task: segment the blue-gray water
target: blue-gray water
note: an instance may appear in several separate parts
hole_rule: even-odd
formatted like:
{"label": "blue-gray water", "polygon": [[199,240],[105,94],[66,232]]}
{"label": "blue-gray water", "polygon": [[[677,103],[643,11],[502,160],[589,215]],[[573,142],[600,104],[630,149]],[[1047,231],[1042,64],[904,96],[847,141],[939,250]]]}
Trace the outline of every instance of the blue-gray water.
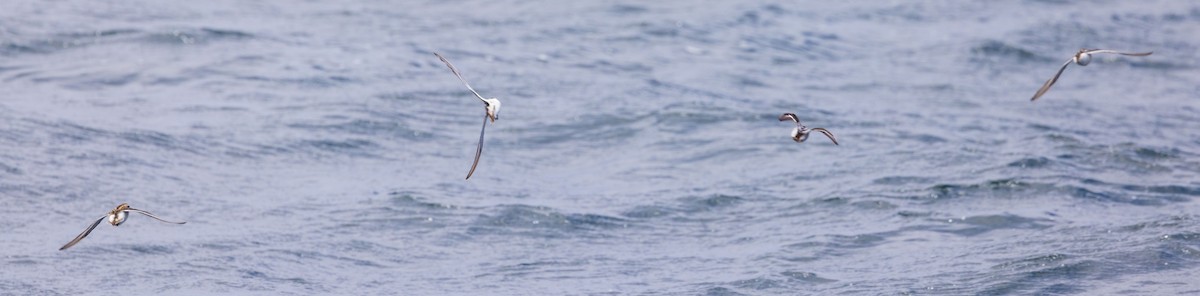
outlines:
{"label": "blue-gray water", "polygon": [[[1193,1],[742,1],[360,1],[7,1],[0,5],[0,192],[6,208],[0,246],[0,295],[298,294],[302,295],[955,294],[1165,294],[1200,293],[1200,71],[1200,4]],[[489,127],[481,163],[472,180],[466,181],[484,109],[433,55],[445,53],[479,92],[505,102],[498,121]],[[104,224],[71,250],[56,250],[121,201],[187,225],[169,225],[137,215],[118,228]],[[1098,56],[1087,67],[1072,66],[1042,100],[1028,98],[1081,46],[1155,52],[1149,57]],[[818,135],[799,145],[787,138],[792,125],[776,119],[783,112],[796,112],[808,126],[833,130],[841,146]]]}

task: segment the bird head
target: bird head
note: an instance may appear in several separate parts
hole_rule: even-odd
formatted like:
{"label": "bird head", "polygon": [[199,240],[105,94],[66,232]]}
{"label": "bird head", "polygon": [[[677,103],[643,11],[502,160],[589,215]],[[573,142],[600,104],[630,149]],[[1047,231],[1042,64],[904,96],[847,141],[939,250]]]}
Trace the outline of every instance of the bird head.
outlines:
{"label": "bird head", "polygon": [[125,222],[127,218],[127,211],[118,211],[109,214],[108,218],[108,222],[113,226],[118,226]]}
{"label": "bird head", "polygon": [[808,139],[810,132],[811,131],[806,128],[802,126],[794,129],[791,135],[794,141],[798,143],[802,143]]}
{"label": "bird head", "polygon": [[1088,53],[1088,49],[1082,49],[1075,55],[1074,60],[1074,62],[1079,65],[1081,66],[1085,66],[1089,64],[1091,59],[1091,55],[1092,54]]}
{"label": "bird head", "polygon": [[109,223],[114,226],[118,226],[126,221],[127,215],[127,210],[131,207],[126,203],[122,203],[109,213],[108,218]]}
{"label": "bird head", "polygon": [[488,116],[493,123],[498,117],[498,113],[501,106],[500,101],[496,98],[485,99],[486,106],[485,107]]}

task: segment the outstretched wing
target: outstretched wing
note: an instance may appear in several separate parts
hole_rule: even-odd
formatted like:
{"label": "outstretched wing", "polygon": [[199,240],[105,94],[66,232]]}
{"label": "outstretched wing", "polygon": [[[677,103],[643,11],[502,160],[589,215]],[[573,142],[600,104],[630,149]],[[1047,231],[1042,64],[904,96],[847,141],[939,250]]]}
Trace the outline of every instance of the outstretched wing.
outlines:
{"label": "outstretched wing", "polygon": [[128,208],[127,211],[131,211],[139,213],[160,221],[162,222],[176,224],[184,224],[187,222],[177,222],[165,220],[143,210],[136,209],[132,208]]}
{"label": "outstretched wing", "polygon": [[1070,59],[1059,69],[1057,73],[1042,86],[1035,94],[1031,99],[1031,101],[1035,101],[1047,91],[1059,78],[1066,68],[1068,66],[1073,62],[1073,59]]}
{"label": "outstretched wing", "polygon": [[481,154],[484,141],[484,134],[489,117],[485,115],[483,125],[481,128],[481,131],[476,153],[473,164],[472,164],[471,168],[466,177],[466,180],[470,178],[475,170],[479,162]]}
{"label": "outstretched wing", "polygon": [[92,224],[86,230],[81,233],[71,241],[63,246],[59,250],[61,251],[71,247],[79,242],[90,234],[107,216],[107,214],[98,219]]}
{"label": "outstretched wing", "polygon": [[1128,52],[1121,52],[1113,50],[1096,49],[1090,50],[1085,52],[1090,54],[1103,53],[1108,53],[1124,55],[1131,56],[1147,56],[1152,54],[1153,52],[1136,53]]}
{"label": "outstretched wing", "polygon": [[482,96],[471,87],[458,71],[448,60],[438,53],[433,53],[443,62],[444,62],[456,77],[473,93],[482,101],[486,104],[487,103],[483,96]]}
{"label": "outstretched wing", "polygon": [[829,131],[823,128],[812,128],[811,130],[820,132],[829,138],[835,145],[839,145],[834,135]]}

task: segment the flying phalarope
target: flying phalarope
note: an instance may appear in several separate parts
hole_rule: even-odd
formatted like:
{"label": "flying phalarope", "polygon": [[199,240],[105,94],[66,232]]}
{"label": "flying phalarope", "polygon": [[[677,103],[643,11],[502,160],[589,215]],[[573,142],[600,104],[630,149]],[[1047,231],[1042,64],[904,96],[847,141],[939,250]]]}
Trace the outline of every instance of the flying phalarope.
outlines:
{"label": "flying phalarope", "polygon": [[1152,52],[1136,53],[1113,51],[1115,50],[1093,49],[1088,49],[1084,48],[1078,52],[1062,66],[1059,71],[1039,89],[1031,99],[1031,101],[1037,100],[1040,97],[1055,83],[1067,67],[1073,62],[1081,66],[1085,66],[1089,64],[1091,59],[1091,54],[1107,53],[1131,56],[1147,56],[1152,54]]}
{"label": "flying phalarope", "polygon": [[187,222],[175,222],[162,219],[146,211],[132,208],[126,203],[122,203],[114,209],[98,219],[89,227],[71,241],[60,248],[60,251],[71,247],[79,242],[90,234],[99,224],[107,219],[108,222],[115,227],[120,225],[126,221],[129,212],[136,212],[166,223],[180,224],[184,224]]}
{"label": "flying phalarope", "polygon": [[485,98],[472,88],[453,65],[448,60],[438,53],[433,53],[443,62],[447,65],[455,76],[478,98],[485,104],[486,117],[484,119],[483,125],[481,129],[480,137],[474,161],[466,177],[467,180],[471,177],[477,166],[482,152],[482,148],[484,141],[484,134],[489,118],[493,123],[498,117],[498,112],[502,103],[496,98]]}
{"label": "flying phalarope", "polygon": [[796,115],[792,113],[784,113],[779,117],[779,121],[787,121],[789,120],[794,122],[796,126],[793,130],[791,134],[792,139],[796,142],[801,143],[808,139],[809,135],[813,130],[821,133],[828,137],[835,145],[839,145],[834,135],[829,131],[823,128],[808,128],[801,123]]}

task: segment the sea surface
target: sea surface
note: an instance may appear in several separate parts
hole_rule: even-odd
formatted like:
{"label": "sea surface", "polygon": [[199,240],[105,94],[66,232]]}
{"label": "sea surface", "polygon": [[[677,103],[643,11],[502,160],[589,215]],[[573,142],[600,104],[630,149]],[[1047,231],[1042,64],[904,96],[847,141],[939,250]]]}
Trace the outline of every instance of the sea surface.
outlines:
{"label": "sea surface", "polygon": [[[4,205],[0,243],[0,295],[927,295],[1164,295],[1200,293],[1200,2],[1193,1],[291,1],[18,0],[0,2],[0,200]],[[503,100],[499,119],[488,125],[480,167],[466,181],[484,114],[483,106],[432,53],[445,54],[479,93]],[[81,243],[62,252],[57,249],[111,209],[123,202],[185,225],[164,224],[134,213],[120,228],[102,224]],[[1051,91],[1034,103],[1029,98],[1073,54],[1083,47],[1155,52],[1146,58],[1098,54],[1086,68],[1071,64]],[[788,138],[793,124],[776,120],[784,112],[796,113],[806,126],[832,130],[840,146],[817,134],[802,144]]]}

